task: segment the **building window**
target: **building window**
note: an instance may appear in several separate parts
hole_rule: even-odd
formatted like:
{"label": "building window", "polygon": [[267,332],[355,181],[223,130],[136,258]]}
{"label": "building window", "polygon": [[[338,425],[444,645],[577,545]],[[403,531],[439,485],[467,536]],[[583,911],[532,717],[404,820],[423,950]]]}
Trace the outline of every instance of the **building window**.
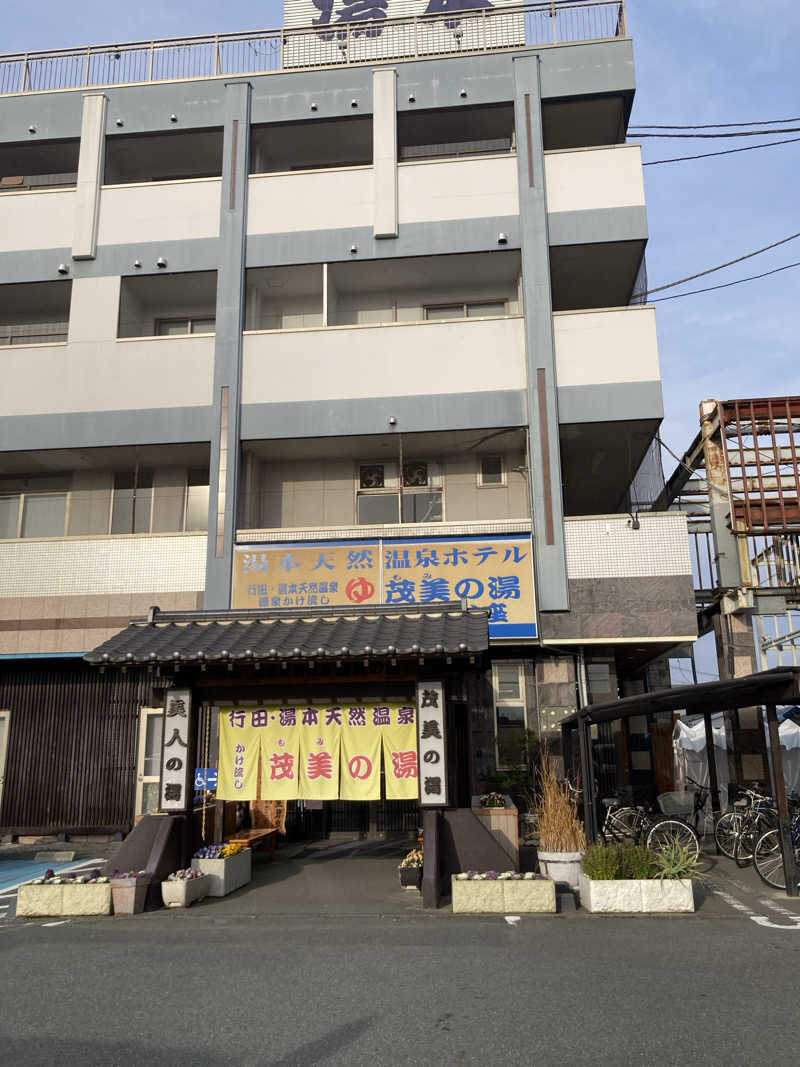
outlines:
{"label": "building window", "polygon": [[427,321],[440,321],[464,318],[496,317],[506,315],[506,301],[482,301],[429,305],[424,306],[424,316]]}
{"label": "building window", "polygon": [[498,769],[521,762],[520,758],[515,755],[524,745],[524,731],[526,727],[526,713],[523,666],[520,661],[499,661],[492,664],[492,681],[494,704],[495,743]]}
{"label": "building window", "polygon": [[361,464],[359,473],[356,508],[358,525],[369,525],[441,522],[443,518],[443,494],[437,465],[424,461],[413,460],[403,464],[402,491],[394,464],[377,463]]}
{"label": "building window", "polygon": [[199,469],[190,469],[188,473],[186,495],[185,518],[184,528],[186,532],[197,531],[206,531],[208,527],[209,493],[209,469]]}
{"label": "building window", "polygon": [[492,456],[480,456],[479,465],[478,486],[493,486],[505,484],[505,474],[502,456],[498,455]]}
{"label": "building window", "polygon": [[52,483],[54,479],[47,479],[51,483],[48,490],[37,491],[33,488],[17,493],[0,495],[0,539],[64,537],[66,530],[69,494],[65,491],[53,491]]}
{"label": "building window", "polygon": [[153,471],[144,469],[137,469],[133,471],[115,472],[111,521],[111,534],[149,533],[151,529],[153,494]]}
{"label": "building window", "polygon": [[215,332],[215,319],[211,317],[203,317],[199,318],[191,318],[157,319],[155,325],[155,333],[159,336],[171,336],[191,334],[207,334]]}

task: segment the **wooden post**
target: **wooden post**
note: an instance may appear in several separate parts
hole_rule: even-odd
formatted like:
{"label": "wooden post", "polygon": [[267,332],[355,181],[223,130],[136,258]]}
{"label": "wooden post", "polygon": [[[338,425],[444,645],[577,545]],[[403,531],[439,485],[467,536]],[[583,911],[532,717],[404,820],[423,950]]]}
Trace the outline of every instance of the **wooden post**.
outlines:
{"label": "wooden post", "polygon": [[[716,757],[713,739],[713,730],[711,713],[708,709],[704,709],[703,716],[705,732],[707,761],[712,808],[712,818],[715,829],[720,815],[720,797],[717,772]],[[715,837],[715,846],[717,854],[721,853]]]}
{"label": "wooden post", "polygon": [[768,729],[770,758],[768,762],[773,793],[777,805],[779,832],[787,896],[799,896],[800,873],[795,859],[785,785],[776,711],[775,704],[767,704],[766,709],[766,720]]}
{"label": "wooden post", "polygon": [[438,809],[429,808],[423,810],[424,855],[422,887],[423,908],[439,908],[441,894],[441,882],[439,844],[440,813]]}

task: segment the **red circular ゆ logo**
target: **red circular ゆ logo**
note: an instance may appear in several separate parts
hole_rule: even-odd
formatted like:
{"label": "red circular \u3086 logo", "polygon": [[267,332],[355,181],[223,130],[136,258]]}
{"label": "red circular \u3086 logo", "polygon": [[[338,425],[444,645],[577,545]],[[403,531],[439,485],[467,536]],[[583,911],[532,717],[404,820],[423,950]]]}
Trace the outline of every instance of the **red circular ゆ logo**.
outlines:
{"label": "red circular \u3086 logo", "polygon": [[352,579],[346,584],[345,592],[348,599],[352,602],[358,604],[362,603],[370,599],[375,594],[375,588],[374,584],[362,577]]}

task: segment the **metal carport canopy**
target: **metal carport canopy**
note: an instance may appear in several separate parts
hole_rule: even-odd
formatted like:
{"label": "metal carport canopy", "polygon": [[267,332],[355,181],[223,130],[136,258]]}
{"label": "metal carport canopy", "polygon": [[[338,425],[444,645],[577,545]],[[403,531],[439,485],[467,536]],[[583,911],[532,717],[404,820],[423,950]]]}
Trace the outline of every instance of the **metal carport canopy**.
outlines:
{"label": "metal carport canopy", "polygon": [[562,726],[568,726],[582,719],[592,725],[641,714],[678,711],[715,712],[764,704],[784,704],[796,702],[800,696],[800,668],[780,667],[730,680],[724,680],[684,686],[640,694],[615,701],[588,705],[562,720]]}
{"label": "metal carport canopy", "polygon": [[[588,838],[593,841],[597,834],[597,816],[594,800],[594,771],[591,750],[590,726],[642,714],[683,711],[703,714],[708,752],[713,752],[711,713],[753,706],[764,705],[770,753],[769,768],[772,789],[778,812],[779,833],[788,895],[797,896],[800,888],[800,872],[797,868],[783,773],[783,763],[779,740],[776,705],[796,703],[800,692],[800,667],[780,667],[733,679],[679,687],[641,694],[606,703],[585,706],[562,721],[562,733],[575,728],[578,734],[583,791],[584,822]],[[713,816],[716,824],[720,809],[715,759],[709,759],[708,764]]]}

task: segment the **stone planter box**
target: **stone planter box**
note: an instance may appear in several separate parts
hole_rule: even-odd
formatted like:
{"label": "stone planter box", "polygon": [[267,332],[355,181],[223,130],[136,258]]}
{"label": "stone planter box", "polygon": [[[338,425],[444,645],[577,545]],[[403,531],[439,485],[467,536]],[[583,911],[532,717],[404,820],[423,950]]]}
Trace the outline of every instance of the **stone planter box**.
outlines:
{"label": "stone planter box", "polygon": [[252,875],[252,854],[250,849],[246,849],[236,855],[221,859],[214,859],[192,858],[192,867],[202,873],[211,876],[207,896],[216,897],[223,897],[250,882]]}
{"label": "stone planter box", "polygon": [[556,913],[555,883],[550,879],[508,880],[458,880],[454,875],[451,880],[452,890],[452,907],[454,913]]}
{"label": "stone planter box", "polygon": [[687,879],[611,880],[592,880],[581,871],[580,884],[580,902],[589,912],[612,914],[694,912],[694,903],[692,881]]}
{"label": "stone planter box", "polygon": [[150,875],[134,878],[111,878],[111,890],[115,916],[128,916],[143,913],[147,894],[151,879]]}
{"label": "stone planter box", "polygon": [[188,907],[195,901],[203,900],[208,894],[211,879],[209,875],[202,875],[196,878],[169,880],[162,881],[161,886],[162,899],[166,907],[173,908]]}
{"label": "stone planter box", "polygon": [[109,883],[71,885],[63,883],[55,884],[22,885],[18,891],[16,913],[18,917],[48,916],[107,915],[111,913],[111,887]]}
{"label": "stone planter box", "polygon": [[538,850],[537,854],[540,872],[555,882],[566,883],[573,889],[578,889],[582,872],[581,868],[582,852],[550,852]]}

